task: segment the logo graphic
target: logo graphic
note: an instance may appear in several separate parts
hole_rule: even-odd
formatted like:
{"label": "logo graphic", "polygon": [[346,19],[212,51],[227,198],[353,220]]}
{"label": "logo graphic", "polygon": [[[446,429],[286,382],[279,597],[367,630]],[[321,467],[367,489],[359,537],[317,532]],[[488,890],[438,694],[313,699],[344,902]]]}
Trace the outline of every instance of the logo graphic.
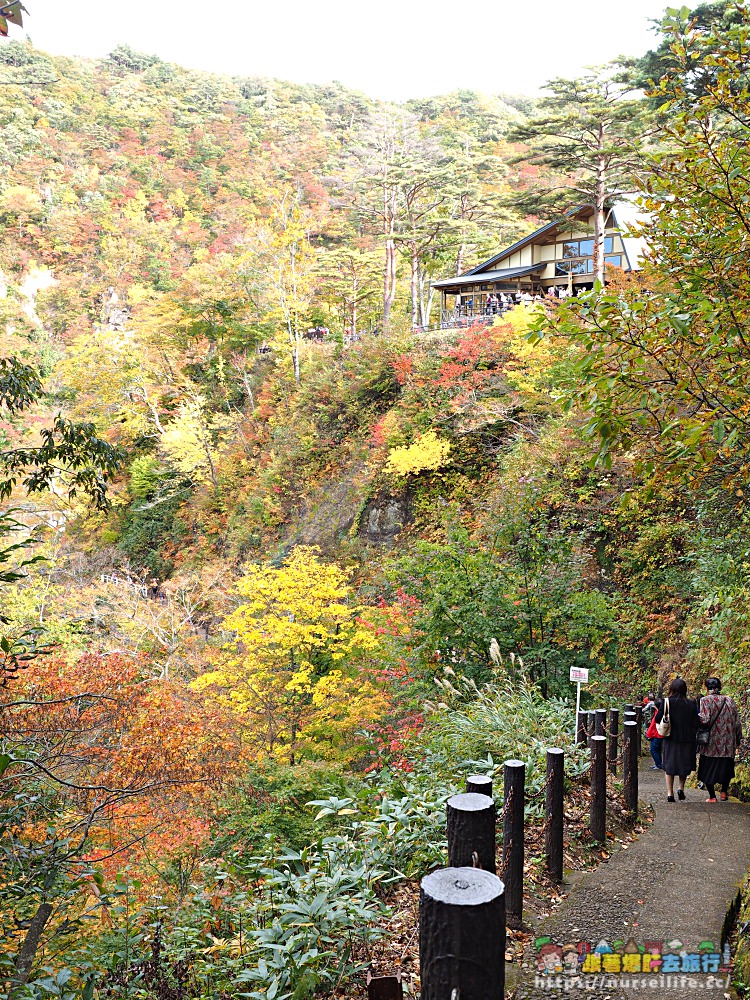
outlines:
{"label": "logo graphic", "polygon": [[[606,940],[557,943],[548,936],[536,938],[535,945],[537,956],[537,984],[548,989],[564,989],[567,993],[573,985],[571,978],[576,976],[583,987],[591,980],[595,985],[636,985],[628,978],[634,976],[650,978],[641,984],[655,989],[676,988],[720,987],[729,973],[731,956],[728,943],[721,949],[711,940],[703,940],[693,947],[676,938],[668,940],[646,940],[640,943],[632,938],[614,940],[610,943]],[[619,979],[605,982],[606,977],[619,977]],[[697,975],[709,978],[700,980],[692,978]]]}

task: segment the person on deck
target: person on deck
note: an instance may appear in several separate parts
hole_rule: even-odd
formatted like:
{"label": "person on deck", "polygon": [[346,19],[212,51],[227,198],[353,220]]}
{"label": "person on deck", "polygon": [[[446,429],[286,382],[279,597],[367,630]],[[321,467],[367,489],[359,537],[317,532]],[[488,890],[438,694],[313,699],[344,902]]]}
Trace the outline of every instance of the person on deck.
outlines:
{"label": "person on deck", "polygon": [[704,783],[709,796],[706,801],[710,803],[716,803],[716,785],[721,785],[720,799],[725,802],[728,797],[728,790],[735,773],[735,753],[743,738],[741,723],[736,705],[730,697],[721,694],[721,680],[715,677],[708,677],[705,682],[707,693],[700,701],[700,723],[710,726],[709,743],[699,748],[700,758],[698,769],[698,780]]}
{"label": "person on deck", "polygon": [[696,733],[699,723],[698,706],[694,700],[687,698],[687,685],[683,678],[678,677],[671,680],[665,701],[657,703],[656,724],[662,722],[667,704],[669,717],[671,724],[670,733],[662,739],[662,756],[667,792],[667,802],[675,802],[674,779],[678,779],[677,799],[684,801],[686,797],[684,791],[685,782],[688,774],[696,769]]}

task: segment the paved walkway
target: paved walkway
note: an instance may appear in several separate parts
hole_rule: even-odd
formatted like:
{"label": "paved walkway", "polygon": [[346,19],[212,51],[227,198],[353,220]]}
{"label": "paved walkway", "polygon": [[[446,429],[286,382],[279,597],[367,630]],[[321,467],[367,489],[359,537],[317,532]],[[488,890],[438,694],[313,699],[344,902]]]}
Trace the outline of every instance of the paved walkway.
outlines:
{"label": "paved walkway", "polygon": [[[667,803],[663,772],[649,771],[647,758],[640,773],[640,800],[655,806],[655,822],[626,849],[616,852],[608,862],[582,876],[558,910],[538,927],[537,935],[548,935],[557,944],[606,941],[665,942],[682,941],[682,949],[674,945],[672,951],[696,954],[702,942],[713,941],[719,952],[726,915],[750,866],[750,806],[734,801],[705,804],[706,793],[699,789],[686,789],[686,802]],[[542,976],[529,966],[514,995],[517,999],[572,996],[626,1000],[634,996],[665,998],[669,1000],[698,1000],[729,995],[726,972],[711,973],[712,959],[704,959],[705,971],[687,972],[695,958],[671,958],[669,962],[680,966],[677,972],[605,975],[583,974],[577,983],[570,974]],[[616,966],[620,960],[614,956],[608,961]]]}

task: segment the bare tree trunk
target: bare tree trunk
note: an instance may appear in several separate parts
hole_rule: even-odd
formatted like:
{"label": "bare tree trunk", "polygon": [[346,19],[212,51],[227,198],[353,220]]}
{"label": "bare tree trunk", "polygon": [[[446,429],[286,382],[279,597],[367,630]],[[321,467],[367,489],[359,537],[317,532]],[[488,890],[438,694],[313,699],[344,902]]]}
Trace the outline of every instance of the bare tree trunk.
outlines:
{"label": "bare tree trunk", "polygon": [[395,300],[396,290],[396,249],[394,239],[391,237],[386,240],[385,249],[386,260],[385,265],[384,299],[383,318],[383,327],[385,332],[389,330],[391,309]]}
{"label": "bare tree trunk", "polygon": [[16,973],[11,985],[16,984],[20,985],[28,982],[34,958],[45,926],[53,910],[52,904],[46,902],[40,904],[30,924],[16,960]]}
{"label": "bare tree trunk", "polygon": [[299,346],[295,338],[292,349],[292,355],[294,375],[295,382],[299,384],[301,380],[300,373]]}
{"label": "bare tree trunk", "polygon": [[456,274],[457,276],[461,275],[463,267],[463,263],[465,255],[466,250],[466,246],[463,241],[459,246],[457,255],[456,260]]}
{"label": "bare tree trunk", "polygon": [[393,154],[393,139],[385,152],[386,160],[383,166],[383,211],[382,216],[385,241],[385,262],[384,285],[383,314],[383,326],[384,332],[388,332],[390,324],[390,316],[396,293],[396,248],[395,244],[396,194],[389,179],[389,167],[388,156]]}
{"label": "bare tree trunk", "polygon": [[423,322],[425,326],[430,324],[431,310],[434,299],[435,291],[431,284],[430,284],[426,302],[423,308]]}
{"label": "bare tree trunk", "polygon": [[412,329],[420,325],[419,292],[419,257],[417,249],[412,247],[410,258],[411,272],[411,321]]}
{"label": "bare tree trunk", "polygon": [[[594,213],[594,241],[593,256],[594,276],[595,280],[604,283],[605,272],[604,255],[605,221],[606,173],[606,161],[603,155],[599,155],[597,162]],[[600,148],[604,142],[603,126],[600,125],[599,136]]]}
{"label": "bare tree trunk", "polygon": [[429,326],[430,321],[431,309],[435,292],[423,269],[420,269],[419,278],[420,322],[422,326]]}

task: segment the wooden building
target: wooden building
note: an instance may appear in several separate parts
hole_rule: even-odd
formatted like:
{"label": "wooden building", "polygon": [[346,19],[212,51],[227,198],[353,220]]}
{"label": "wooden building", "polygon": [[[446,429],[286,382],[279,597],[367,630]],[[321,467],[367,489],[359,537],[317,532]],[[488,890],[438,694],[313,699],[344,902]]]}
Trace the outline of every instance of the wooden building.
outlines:
{"label": "wooden building", "polygon": [[[543,226],[464,274],[432,282],[441,294],[441,326],[486,313],[488,296],[512,298],[546,296],[553,286],[561,295],[574,294],[580,289],[591,289],[593,282],[593,209],[587,205],[561,219]],[[639,269],[646,242],[639,236],[629,234],[629,227],[644,220],[635,203],[624,201],[615,205],[606,213],[605,264],[629,271]]]}

